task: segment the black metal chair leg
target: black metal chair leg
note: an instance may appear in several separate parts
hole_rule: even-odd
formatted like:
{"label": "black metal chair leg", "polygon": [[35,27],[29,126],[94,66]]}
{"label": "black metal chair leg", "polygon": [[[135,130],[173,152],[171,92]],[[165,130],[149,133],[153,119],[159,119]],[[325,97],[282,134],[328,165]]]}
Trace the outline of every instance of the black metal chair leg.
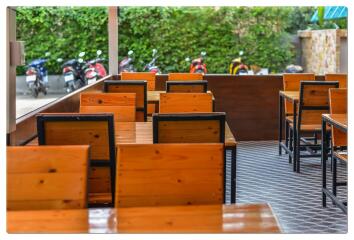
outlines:
{"label": "black metal chair leg", "polygon": [[335,157],[332,159],[333,163],[332,180],[332,187],[333,195],[336,196],[337,190],[337,160]]}
{"label": "black metal chair leg", "polygon": [[285,120],[285,144],[288,149],[289,147],[289,131],[290,127],[289,126],[289,122]]}
{"label": "black metal chair leg", "polygon": [[300,130],[297,130],[297,134],[296,143],[295,142],[296,146],[296,152],[294,161],[296,162],[296,172],[300,173],[300,139],[301,137]]}
{"label": "black metal chair leg", "polygon": [[[289,148],[292,153],[293,150],[293,131],[289,126]],[[292,161],[292,154],[289,154],[289,162],[291,165]]]}

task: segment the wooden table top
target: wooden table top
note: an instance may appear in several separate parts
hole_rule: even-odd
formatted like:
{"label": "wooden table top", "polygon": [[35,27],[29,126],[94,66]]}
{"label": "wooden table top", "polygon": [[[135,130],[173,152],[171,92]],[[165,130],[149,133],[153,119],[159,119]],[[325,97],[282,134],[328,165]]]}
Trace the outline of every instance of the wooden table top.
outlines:
{"label": "wooden table top", "polygon": [[279,91],[280,96],[282,96],[286,99],[293,102],[298,102],[299,100],[299,95],[300,95],[299,91]]}
{"label": "wooden table top", "polygon": [[[121,143],[144,144],[153,144],[153,135],[152,122],[120,122],[115,124],[115,143],[117,144]],[[236,147],[237,143],[227,123],[225,125],[225,147]],[[38,145],[38,137],[29,142],[27,145]]]}
{"label": "wooden table top", "polygon": [[281,231],[279,223],[270,206],[265,203],[261,204],[212,205],[202,205],[151,207],[142,207],[111,209],[107,208],[95,209],[55,210],[19,211],[7,211],[7,231],[10,233],[280,233]]}
{"label": "wooden table top", "polygon": [[347,114],[322,114],[322,116],[325,120],[343,131],[347,132],[347,120],[348,122]]}
{"label": "wooden table top", "polygon": [[[160,99],[160,93],[166,93],[166,91],[147,91],[147,101],[150,103],[158,103]],[[214,96],[212,96],[212,100],[215,100]],[[207,91],[208,93],[212,93],[211,91]]]}

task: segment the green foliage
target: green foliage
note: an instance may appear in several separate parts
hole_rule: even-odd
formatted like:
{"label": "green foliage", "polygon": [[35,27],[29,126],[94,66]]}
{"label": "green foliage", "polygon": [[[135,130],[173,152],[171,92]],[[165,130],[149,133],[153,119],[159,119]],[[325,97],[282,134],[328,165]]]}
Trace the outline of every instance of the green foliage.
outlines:
{"label": "green foliage", "polygon": [[125,7],[120,9],[119,28],[119,50],[120,58],[124,57],[129,50],[133,50],[136,58],[135,63],[140,71],[151,58],[151,52],[153,48],[157,49],[159,54],[158,65],[164,72],[177,71],[187,71],[189,66],[185,61],[186,57],[197,58],[202,50],[207,52],[206,64],[210,73],[227,73],[229,64],[233,58],[237,57],[240,50],[244,51],[243,61],[247,64],[254,64],[268,68],[274,72],[282,71],[286,65],[293,62],[294,58],[290,34],[287,30],[293,26],[289,16],[294,10],[289,7],[222,7],[218,8],[206,7],[168,7],[164,8],[158,7]]}
{"label": "green foliage", "polygon": [[[81,51],[86,53],[84,60],[95,58],[97,50],[102,50],[102,57],[107,58],[108,49],[107,32],[107,24],[108,20],[106,7],[19,7],[17,10],[16,22],[17,20],[17,39],[25,41],[26,64],[35,59],[45,57],[45,52],[49,51],[51,54],[50,59],[46,65],[51,73],[61,73],[60,64],[56,62],[56,58],[63,58],[64,61],[74,58],[78,58],[78,55]],[[18,73],[23,75],[25,67],[18,67]]]}
{"label": "green foliage", "polygon": [[[119,12],[119,61],[125,56],[129,50],[133,50],[135,54],[135,65],[140,72],[151,59],[152,49],[157,48],[159,57],[156,63],[163,72],[188,71],[190,65],[185,61],[186,57],[194,58],[199,57],[201,51],[207,51],[206,63],[210,73],[227,73],[229,64],[233,58],[237,57],[240,50],[244,51],[243,61],[247,64],[253,64],[268,68],[273,72],[278,72],[283,70],[287,64],[294,62],[294,53],[291,43],[291,35],[300,29],[304,29],[313,10],[313,8],[285,7],[141,7],[120,7]],[[44,56],[45,52],[50,51],[52,56],[47,65],[51,73],[59,73],[61,69],[55,59],[59,57],[65,60],[77,57],[79,52],[86,51],[85,59],[94,58],[96,50],[101,49],[104,53],[103,57],[107,58],[108,49],[107,20],[107,7],[32,7],[28,8],[20,7],[17,11],[17,28],[18,39],[25,41],[27,62],[34,59]],[[23,66],[19,71],[23,73]]]}

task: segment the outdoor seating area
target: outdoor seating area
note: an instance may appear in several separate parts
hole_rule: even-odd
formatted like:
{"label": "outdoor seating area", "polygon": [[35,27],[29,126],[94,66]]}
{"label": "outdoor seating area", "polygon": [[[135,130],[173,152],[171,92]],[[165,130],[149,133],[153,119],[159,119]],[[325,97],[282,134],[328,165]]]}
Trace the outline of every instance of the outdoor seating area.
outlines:
{"label": "outdoor seating area", "polygon": [[[183,80],[178,80],[178,86],[184,86],[175,92],[151,90],[146,85],[156,86],[156,79],[144,79],[118,80],[119,76],[110,76],[97,83],[100,87],[79,93],[77,112],[42,112],[35,115],[37,134],[24,146],[8,147],[8,172],[8,220],[9,232],[107,232],[236,232],[282,232],[282,227],[269,202],[237,202],[237,185],[243,187],[243,179],[236,176],[238,160],[236,153],[238,141],[229,126],[227,113],[214,111],[218,97],[210,90],[195,93],[195,83],[208,84],[207,80],[188,80],[188,74],[183,74]],[[308,158],[317,159],[316,164],[322,166],[323,208],[328,197],[346,213],[346,205],[336,189],[346,184],[337,180],[337,161],[346,162],[346,120],[347,92],[345,88],[339,88],[339,81],[332,80],[318,81],[313,74],[284,74],[282,78],[284,88],[279,91],[279,154],[287,153],[290,163],[279,162],[278,164],[292,164],[291,170],[300,173],[300,161],[303,169],[308,167],[305,163]],[[177,224],[179,220],[173,220],[169,229],[159,228],[157,224],[143,222],[128,227],[113,211],[141,209],[141,217],[157,218],[163,208],[168,215],[178,210],[196,219],[215,218],[213,225],[205,225],[195,228]],[[244,228],[223,228],[224,223],[216,220],[241,211],[256,215],[268,213],[266,218],[232,218],[227,220],[228,224],[243,222]],[[60,221],[76,221],[72,227],[55,221],[43,221],[59,210],[69,218]],[[108,218],[118,218],[118,227],[114,229],[108,225],[98,227],[93,223],[104,216]],[[37,220],[13,222],[30,212],[43,209]],[[331,155],[332,188],[328,190],[326,183],[327,159]],[[165,81],[165,89],[176,81],[170,81],[171,73]],[[65,165],[65,161],[75,158],[75,165]],[[148,104],[153,105],[156,112],[150,113],[147,109]],[[55,182],[55,178],[65,178],[65,181]],[[21,170],[15,168],[21,160]],[[17,189],[26,189],[18,195]],[[55,149],[56,155],[47,154]],[[218,216],[215,211],[208,213],[212,209],[218,209]],[[28,199],[28,190],[33,197]],[[32,175],[23,175],[27,171]],[[206,215],[201,215],[201,208]],[[34,165],[33,159],[38,159]],[[23,184],[26,180],[29,186]],[[110,212],[97,216],[106,211]],[[71,216],[78,216],[70,220]]]}
{"label": "outdoor seating area", "polygon": [[[98,7],[25,7],[7,7],[9,55],[8,59],[6,123],[6,160],[4,164],[6,215],[4,221],[7,235],[13,238],[34,234],[79,234],[114,233],[117,238],[130,234],[194,234],[197,240],[208,234],[231,237],[227,234],[278,234],[348,234],[351,214],[348,203],[350,194],[348,114],[350,92],[348,74],[347,7],[332,7],[339,17],[333,20],[327,6],[290,6],[150,7],[114,6]],[[53,42],[52,54],[56,60],[51,62],[49,50],[39,62],[35,59],[39,54],[30,48],[39,40],[32,34],[35,20]],[[56,21],[50,29],[43,25],[42,14]],[[93,35],[85,33],[88,17],[99,23],[92,23]],[[24,51],[33,61],[25,66]],[[196,50],[201,54],[198,58],[190,59]],[[76,38],[65,36],[76,31]],[[28,26],[29,32],[24,34],[24,26]],[[74,19],[76,26],[68,26]],[[42,48],[48,48],[44,39]]]}

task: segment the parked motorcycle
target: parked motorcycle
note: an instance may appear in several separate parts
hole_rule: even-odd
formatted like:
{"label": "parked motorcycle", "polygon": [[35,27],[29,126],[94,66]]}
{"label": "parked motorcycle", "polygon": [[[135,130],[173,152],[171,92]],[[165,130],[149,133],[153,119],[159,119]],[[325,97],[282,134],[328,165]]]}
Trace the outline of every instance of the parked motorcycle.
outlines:
{"label": "parked motorcycle", "polygon": [[[67,61],[61,66],[63,69],[63,73],[65,84],[66,91],[69,93],[74,91],[86,85],[85,76],[84,66],[86,65],[83,59],[85,52],[81,52],[78,59],[71,59]],[[60,58],[56,60],[59,62],[64,61]]]}
{"label": "parked motorcycle", "polygon": [[154,49],[153,48],[152,59],[147,65],[146,64],[143,70],[146,71],[156,73],[158,74],[161,73],[160,69],[155,65],[156,63],[157,57],[158,59],[157,51],[158,50]]}
{"label": "parked motorcycle", "polygon": [[229,67],[229,73],[233,75],[247,75],[248,73],[248,69],[247,65],[246,65],[242,62],[242,58],[241,58],[243,54],[243,51],[240,51],[239,53],[239,57],[232,60],[232,61]]}
{"label": "parked motorcycle", "polygon": [[31,95],[36,98],[37,98],[39,93],[41,92],[45,95],[47,94],[48,80],[48,72],[45,66],[45,64],[48,60],[50,53],[46,51],[45,56],[46,58],[35,59],[27,65],[26,76],[26,82],[28,87],[31,92]]}
{"label": "parked motorcycle", "polygon": [[134,53],[131,49],[129,52],[128,50],[128,56],[125,57],[119,64],[119,65],[118,69],[119,73],[124,72],[136,72],[136,70],[133,64],[134,60]]}
{"label": "parked motorcycle", "polygon": [[89,84],[93,83],[97,80],[102,78],[106,76],[107,74],[106,70],[103,64],[104,59],[99,57],[102,53],[101,49],[96,52],[97,53],[97,57],[95,59],[87,61],[87,62],[84,66],[85,77],[85,81]]}
{"label": "parked motorcycle", "polygon": [[[207,72],[206,63],[205,65],[204,61],[206,54],[206,52],[202,51],[204,52],[201,52],[200,57],[192,60],[192,63],[190,65],[190,73],[202,73],[206,74]],[[191,60],[188,58],[184,59],[188,62]]]}

